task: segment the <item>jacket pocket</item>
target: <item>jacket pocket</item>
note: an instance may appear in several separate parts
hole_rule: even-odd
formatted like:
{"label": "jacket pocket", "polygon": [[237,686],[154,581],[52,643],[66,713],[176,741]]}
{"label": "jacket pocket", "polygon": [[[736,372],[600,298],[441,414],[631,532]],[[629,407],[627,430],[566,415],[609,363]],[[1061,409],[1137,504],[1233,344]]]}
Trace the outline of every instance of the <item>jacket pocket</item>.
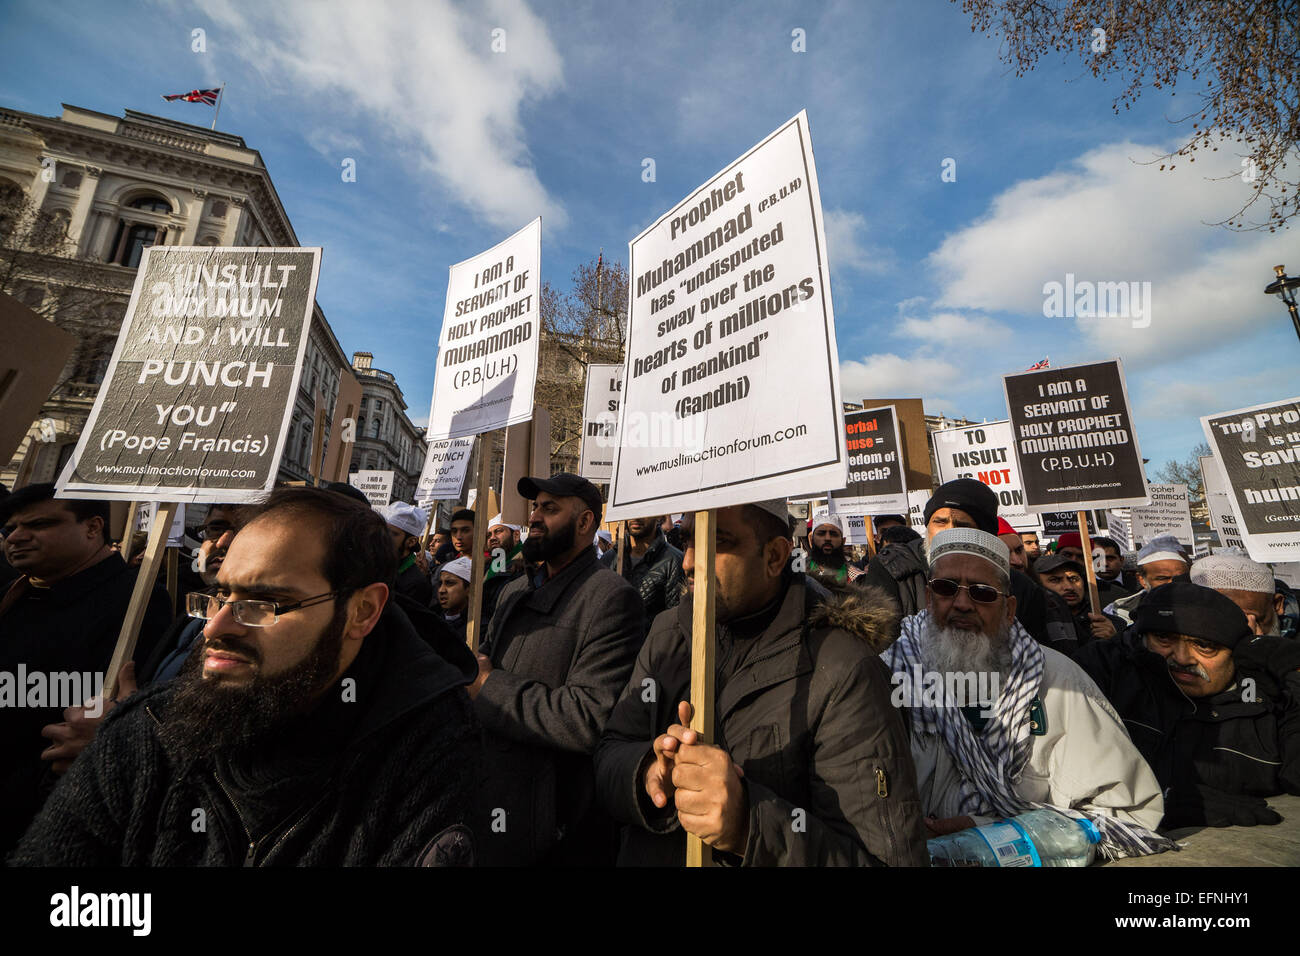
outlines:
{"label": "jacket pocket", "polygon": [[886,866],[926,865],[926,861],[918,857],[911,836],[911,822],[921,817],[920,801],[903,799],[895,792],[897,769],[889,761],[876,757],[867,757],[858,760],[858,772],[867,830],[862,836],[870,854]]}

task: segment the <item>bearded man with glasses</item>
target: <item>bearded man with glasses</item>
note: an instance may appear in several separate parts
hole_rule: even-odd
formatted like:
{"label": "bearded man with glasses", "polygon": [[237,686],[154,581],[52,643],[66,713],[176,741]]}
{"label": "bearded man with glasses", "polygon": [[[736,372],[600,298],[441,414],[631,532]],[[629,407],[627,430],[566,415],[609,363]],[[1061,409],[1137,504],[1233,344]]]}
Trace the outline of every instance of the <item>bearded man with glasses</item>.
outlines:
{"label": "bearded man with glasses", "polygon": [[[174,681],[136,694],[113,710],[9,860],[16,865],[406,865],[469,861],[473,843],[464,822],[473,804],[481,749],[466,686],[478,673],[469,649],[449,660],[423,640],[404,612],[389,599],[397,565],[384,521],[367,506],[324,489],[277,489],[234,539],[218,572],[216,592],[187,597],[189,614],[206,620],[202,638]],[[204,826],[192,825],[201,809]]]}
{"label": "bearded man with glasses", "polygon": [[1173,845],[1154,831],[1164,813],[1158,780],[1131,741],[1119,717],[1087,674],[1066,656],[1035,641],[1016,618],[1016,599],[1010,593],[1010,556],[1006,544],[993,534],[970,527],[938,531],[930,540],[926,609],[902,620],[902,636],[882,654],[894,675],[895,699],[912,723],[910,741],[927,828],[933,837],[1004,819],[1042,807],[1093,820],[1101,834],[1100,855],[1107,859],[1159,852]]}

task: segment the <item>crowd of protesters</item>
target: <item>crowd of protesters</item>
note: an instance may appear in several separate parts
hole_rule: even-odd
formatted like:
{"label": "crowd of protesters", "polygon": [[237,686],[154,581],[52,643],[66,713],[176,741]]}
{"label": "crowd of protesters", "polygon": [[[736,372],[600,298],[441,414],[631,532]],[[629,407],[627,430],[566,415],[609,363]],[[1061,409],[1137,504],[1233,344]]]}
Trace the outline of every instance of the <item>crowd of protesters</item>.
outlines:
{"label": "crowd of protesters", "polygon": [[[987,486],[964,478],[935,489],[916,531],[902,514],[870,518],[871,548],[855,557],[835,513],[797,524],[784,498],[722,508],[714,512],[714,721],[703,735],[692,728],[691,667],[697,568],[694,515],[649,515],[608,528],[600,489],[575,474],[520,479],[528,519],[521,526],[461,508],[443,526],[407,502],[374,507],[350,485],[279,488],[257,503],[211,505],[191,535],[200,543],[177,596],[156,585],[145,602],[133,655],[114,684],[70,702],[54,690],[108,669],[140,573],[114,547],[108,503],[57,498],[51,485],[28,485],[0,500],[0,849],[10,865],[682,865],[689,833],[705,842],[719,865],[928,865],[927,840],[1045,807],[1092,822],[1104,860],[1173,850],[1170,829],[1279,823],[1267,797],[1300,791],[1300,645],[1295,594],[1266,567],[1231,549],[1195,559],[1173,537],[1157,537],[1127,556],[1112,538],[1063,534],[1053,542],[1009,526]],[[923,691],[925,674],[970,675],[980,700]]]}

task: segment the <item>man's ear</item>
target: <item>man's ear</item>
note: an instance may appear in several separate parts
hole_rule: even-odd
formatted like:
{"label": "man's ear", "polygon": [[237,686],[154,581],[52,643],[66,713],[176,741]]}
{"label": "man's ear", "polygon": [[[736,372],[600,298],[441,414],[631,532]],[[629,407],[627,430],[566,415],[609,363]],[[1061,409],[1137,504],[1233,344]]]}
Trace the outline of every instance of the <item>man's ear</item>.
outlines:
{"label": "man's ear", "polygon": [[1279,593],[1275,593],[1274,598],[1274,606],[1276,615],[1280,618],[1284,614],[1285,608],[1285,599],[1283,594]]}
{"label": "man's ear", "polygon": [[1007,619],[1008,624],[1014,621],[1017,607],[1017,601],[1015,595],[1009,595],[1007,598],[1007,610],[1008,614]]}
{"label": "man's ear", "polygon": [[779,535],[768,541],[764,548],[764,569],[768,577],[775,578],[780,578],[789,561],[793,548],[791,539]]}
{"label": "man's ear", "polygon": [[98,539],[102,542],[106,540],[104,519],[100,516],[92,516],[86,520],[88,539]]}
{"label": "man's ear", "polygon": [[385,584],[376,582],[354,592],[349,600],[348,618],[344,634],[345,638],[358,640],[368,635],[377,624],[389,597],[389,587]]}

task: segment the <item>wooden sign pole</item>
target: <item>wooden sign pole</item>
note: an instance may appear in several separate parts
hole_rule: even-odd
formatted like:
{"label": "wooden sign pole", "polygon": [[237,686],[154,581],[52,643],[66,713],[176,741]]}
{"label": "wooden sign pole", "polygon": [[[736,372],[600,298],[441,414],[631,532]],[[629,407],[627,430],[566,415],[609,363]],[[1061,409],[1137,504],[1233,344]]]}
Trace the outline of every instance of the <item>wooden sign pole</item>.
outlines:
{"label": "wooden sign pole", "polygon": [[1091,542],[1087,527],[1086,512],[1077,510],[1077,521],[1083,550],[1090,601],[1090,610],[1094,613],[1101,613],[1099,602],[1098,587],[1095,569],[1093,563]]}
{"label": "wooden sign pole", "polygon": [[477,653],[482,636],[481,615],[487,524],[491,516],[486,510],[488,504],[489,468],[493,433],[489,432],[479,436],[479,447],[480,457],[476,488],[475,515],[472,544],[471,590],[469,601],[466,637],[470,650]]}
{"label": "wooden sign pole", "polygon": [[877,552],[874,539],[875,535],[875,527],[872,519],[869,515],[865,520],[867,526],[866,545],[868,556],[868,561],[875,558]]}
{"label": "wooden sign pole", "polygon": [[432,525],[437,511],[437,502],[430,502],[431,507],[429,509],[425,527],[421,540],[421,550],[427,552]]}
{"label": "wooden sign pole", "polygon": [[167,537],[178,506],[175,502],[160,502],[157,508],[133,591],[117,642],[106,673],[104,686],[106,697],[111,699],[116,696],[119,676],[123,665],[133,657],[139,631],[163,557]]}
{"label": "wooden sign pole", "polygon": [[[695,512],[693,615],[690,696],[693,712],[691,727],[706,744],[714,735],[715,617],[716,510]],[[696,836],[688,833],[686,867],[712,866],[712,850]]]}
{"label": "wooden sign pole", "polygon": [[129,503],[122,539],[119,545],[119,550],[125,562],[130,563],[135,525],[140,504],[137,500]]}
{"label": "wooden sign pole", "polygon": [[178,596],[179,574],[178,559],[178,549],[173,547],[166,548],[165,574],[166,586],[171,603],[172,617],[176,615]]}
{"label": "wooden sign pole", "polygon": [[626,521],[622,521],[619,526],[616,561],[616,571],[620,577],[623,575],[624,566],[628,544],[628,526]]}

